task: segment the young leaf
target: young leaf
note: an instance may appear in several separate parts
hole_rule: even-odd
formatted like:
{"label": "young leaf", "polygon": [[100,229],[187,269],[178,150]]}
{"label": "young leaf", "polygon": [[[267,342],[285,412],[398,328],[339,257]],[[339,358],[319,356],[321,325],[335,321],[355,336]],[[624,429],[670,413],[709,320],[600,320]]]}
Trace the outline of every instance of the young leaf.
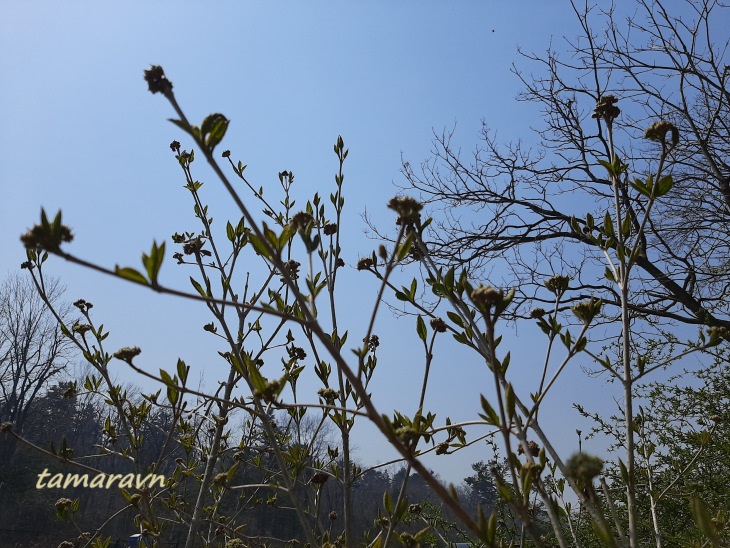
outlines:
{"label": "young leaf", "polygon": [[495,426],[499,426],[500,422],[499,417],[496,412],[482,394],[480,396],[482,408],[485,411],[486,415],[479,414],[479,416],[490,424]]}
{"label": "young leaf", "polygon": [[662,196],[666,194],[670,191],[673,186],[673,179],[671,175],[666,175],[660,179],[657,183],[655,191],[656,198]]}
{"label": "young leaf", "polygon": [[123,278],[131,281],[137,283],[144,285],[149,285],[147,279],[138,271],[130,267],[120,267],[115,265],[115,271],[116,275]]}
{"label": "young leaf", "polygon": [[691,510],[695,521],[702,533],[709,538],[713,545],[714,546],[720,546],[720,540],[715,525],[709,512],[704,502],[699,497],[691,497]]}
{"label": "young leaf", "polygon": [[603,231],[606,236],[610,237],[614,237],[615,235],[613,221],[609,212],[605,212]]}
{"label": "young leaf", "polygon": [[418,314],[417,321],[417,333],[419,337],[422,341],[426,342],[427,333],[427,329],[424,321],[420,314],[419,316]]}
{"label": "young leaf", "polygon": [[450,320],[460,327],[464,327],[462,318],[459,315],[452,311],[447,311],[447,315]]}
{"label": "young leaf", "polygon": [[197,281],[191,276],[190,281],[193,286],[198,292],[199,294],[205,298],[209,297],[208,293],[202,288],[201,284]]}
{"label": "young leaf", "polygon": [[395,253],[396,257],[396,261],[400,261],[404,259],[408,254],[414,242],[414,233],[412,232],[408,234],[408,235],[405,241],[398,246]]}
{"label": "young leaf", "polygon": [[149,255],[143,253],[142,257],[142,261],[148,275],[152,286],[157,286],[157,280],[160,268],[164,259],[165,245],[164,241],[159,247],[154,240],[152,246],[152,247]]}

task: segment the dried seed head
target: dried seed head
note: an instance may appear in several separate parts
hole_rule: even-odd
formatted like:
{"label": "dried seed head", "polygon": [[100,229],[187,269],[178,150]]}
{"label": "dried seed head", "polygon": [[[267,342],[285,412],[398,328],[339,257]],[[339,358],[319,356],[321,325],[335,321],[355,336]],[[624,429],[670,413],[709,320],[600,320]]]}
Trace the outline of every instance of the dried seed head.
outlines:
{"label": "dried seed head", "polygon": [[470,298],[476,305],[483,305],[488,308],[494,306],[500,305],[504,299],[504,291],[496,289],[490,286],[485,286],[481,285],[472,291]]}
{"label": "dried seed head", "polygon": [[72,328],[72,332],[80,334],[83,337],[88,331],[93,330],[91,326],[87,324],[79,323],[78,321],[73,324]]}
{"label": "dried seed head", "polygon": [[124,347],[119,350],[115,352],[113,356],[118,359],[126,362],[131,364],[132,359],[141,353],[141,349],[138,347]]}
{"label": "dried seed head", "polygon": [[543,308],[537,307],[533,309],[532,309],[530,313],[530,317],[534,319],[540,318],[544,316],[547,312]]}
{"label": "dried seed head", "polygon": [[[538,456],[540,451],[539,447],[537,443],[533,441],[528,441],[527,445],[530,455],[534,457]],[[523,455],[525,452],[523,446],[520,444],[518,448],[518,454]]]}
{"label": "dried seed head", "polygon": [[357,270],[367,270],[371,268],[374,264],[373,259],[369,257],[365,257],[360,259],[359,259],[357,263]]}
{"label": "dried seed head", "polygon": [[290,221],[290,225],[297,230],[305,230],[310,227],[313,222],[313,218],[311,214],[302,211],[295,214]]}
{"label": "dried seed head", "polygon": [[590,483],[594,478],[600,474],[603,467],[603,462],[600,458],[586,454],[581,452],[574,455],[566,462],[566,475],[570,478],[586,484]]}
{"label": "dried seed head", "polygon": [[327,404],[332,405],[336,400],[339,395],[338,391],[337,391],[330,387],[326,387],[328,388],[323,388],[318,390],[318,394]]}
{"label": "dried seed head", "polygon": [[314,474],[310,480],[310,483],[315,485],[320,486],[327,482],[330,476],[327,473],[323,472],[318,472]]}
{"label": "dried seed head", "polygon": [[730,340],[730,330],[725,327],[710,327],[707,332],[710,338],[710,342],[713,344],[717,344],[722,340]]}
{"label": "dried seed head", "polygon": [[336,223],[329,223],[324,226],[323,231],[325,235],[329,236],[334,235],[337,231],[338,227]]}
{"label": "dried seed head", "polygon": [[59,499],[58,499],[55,504],[55,508],[59,511],[63,511],[69,508],[73,505],[73,500],[64,497]]}
{"label": "dried seed head", "polygon": [[435,332],[442,333],[447,330],[447,325],[443,319],[439,317],[430,319],[430,324],[432,328]]}
{"label": "dried seed head", "polygon": [[671,145],[676,146],[679,141],[679,130],[670,122],[662,120],[652,123],[646,131],[644,137],[648,140],[661,143],[664,145],[668,144],[666,140],[667,133],[671,133]]}

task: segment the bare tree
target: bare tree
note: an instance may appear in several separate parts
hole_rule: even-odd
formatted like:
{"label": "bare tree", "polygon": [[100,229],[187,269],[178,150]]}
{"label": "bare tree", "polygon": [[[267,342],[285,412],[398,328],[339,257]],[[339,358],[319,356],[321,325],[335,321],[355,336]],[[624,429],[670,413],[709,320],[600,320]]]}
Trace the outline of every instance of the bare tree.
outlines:
{"label": "bare tree", "polygon": [[[70,342],[62,333],[58,323],[29,279],[16,273],[10,276],[0,287],[0,423],[13,423],[14,430],[21,431],[34,401],[46,389],[50,388],[50,383],[64,372],[73,354]],[[46,283],[46,295],[63,316],[68,314],[70,308],[59,304],[64,289],[56,279]],[[5,461],[13,454],[15,446],[14,438],[3,432],[3,442],[0,448],[0,461]]]}
{"label": "bare tree", "polygon": [[[674,185],[647,226],[630,301],[634,311],[643,316],[688,323],[730,327],[730,276],[730,104],[728,56],[730,9],[716,0],[687,0],[669,3],[663,0],[635,0],[631,6],[620,5],[628,17],[621,16],[613,6],[606,10],[571,1],[581,32],[561,53],[551,47],[544,55],[521,52],[522,58],[541,68],[542,77],[513,69],[525,87],[518,99],[539,105],[544,114],[534,149],[520,142],[501,145],[485,123],[481,135],[481,145],[467,161],[452,144],[453,130],[436,135],[432,157],[416,168],[404,162],[405,189],[418,191],[431,206],[436,220],[429,246],[444,264],[462,264],[475,272],[500,264],[506,268],[505,283],[516,287],[520,303],[540,303],[543,280],[557,273],[571,276],[571,295],[576,302],[591,294],[601,296],[606,303],[618,305],[620,300],[610,280],[600,281],[604,269],[597,238],[608,239],[602,213],[613,199],[612,185],[600,160],[608,158],[612,143],[593,111],[600,97],[616,95],[621,112],[613,144],[622,164],[622,198],[635,234],[643,211],[640,193],[631,187],[634,177],[663,170],[672,174]],[[639,140],[651,123],[660,120],[672,123],[671,139],[679,138],[662,167],[656,165],[658,143]]]}

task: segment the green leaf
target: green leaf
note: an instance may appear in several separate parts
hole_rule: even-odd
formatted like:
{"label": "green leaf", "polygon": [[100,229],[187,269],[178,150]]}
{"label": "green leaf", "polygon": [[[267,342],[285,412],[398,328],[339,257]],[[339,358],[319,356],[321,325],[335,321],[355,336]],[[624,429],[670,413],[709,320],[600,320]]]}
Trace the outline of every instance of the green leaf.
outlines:
{"label": "green leaf", "polygon": [[431,530],[431,526],[427,526],[419,531],[414,535],[414,539],[416,542],[420,542],[425,541],[428,534]]}
{"label": "green leaf", "polygon": [[160,377],[167,386],[174,386],[177,384],[175,380],[165,370],[161,369],[160,370]]}
{"label": "green leaf", "polygon": [[281,234],[278,239],[276,244],[278,249],[283,249],[286,245],[296,233],[296,228],[291,224],[287,224],[284,228]]}
{"label": "green leaf", "polygon": [[628,483],[629,479],[629,475],[626,466],[621,459],[618,459],[619,467],[621,476],[624,483]]}
{"label": "green leaf", "polygon": [[720,546],[720,539],[717,533],[715,525],[712,520],[712,518],[704,502],[699,497],[692,497],[690,504],[692,513],[695,521],[699,528],[705,536],[707,536],[715,547]]}
{"label": "green leaf", "polygon": [[589,212],[586,216],[586,224],[587,228],[591,230],[593,229],[595,225],[594,218]]}
{"label": "green leaf", "polygon": [[131,281],[137,283],[144,285],[149,285],[147,279],[138,271],[130,267],[120,267],[115,265],[115,271],[116,275],[120,277]]}
{"label": "green leaf", "polygon": [[207,298],[209,297],[208,293],[204,290],[200,283],[190,276],[190,281],[193,286],[198,292],[202,297]]}
{"label": "green leaf", "polygon": [[252,232],[249,236],[249,241],[253,246],[255,251],[260,255],[266,258],[270,258],[270,253],[265,244],[255,235]]}
{"label": "green leaf", "polygon": [[254,388],[260,392],[264,393],[266,389],[266,381],[260,372],[254,360],[249,359],[245,354],[244,358],[246,362],[247,370]]}
{"label": "green leaf", "polygon": [[391,496],[389,492],[385,490],[383,497],[383,505],[386,511],[389,515],[392,514],[393,509],[393,505]]}
{"label": "green leaf", "polygon": [[596,520],[591,519],[591,524],[595,532],[603,542],[605,546],[616,546],[614,539],[610,532],[603,526],[595,521]]}
{"label": "green leaf", "polygon": [[628,184],[633,188],[641,194],[650,197],[651,193],[650,191],[644,183],[637,179],[635,181]]}
{"label": "green leaf", "polygon": [[182,359],[178,359],[177,366],[177,370],[179,378],[184,381],[187,377],[189,370],[189,368]]}
{"label": "green leaf", "polygon": [[501,367],[501,371],[503,375],[506,374],[508,368],[511,360],[511,356],[510,352],[507,352],[507,353],[502,361]]}
{"label": "green leaf", "polygon": [[410,299],[408,295],[401,291],[397,290],[396,289],[395,295],[397,299],[406,302],[410,302]]}
{"label": "green leaf", "polygon": [[418,314],[417,321],[417,333],[419,337],[423,341],[425,342],[427,337],[427,329],[424,321],[420,314],[419,316]]}
{"label": "green leaf", "polygon": [[487,538],[485,539],[489,542],[493,542],[496,536],[497,520],[496,512],[492,511],[488,520],[487,525],[486,532]]}
{"label": "green leaf", "polygon": [[168,400],[173,406],[176,405],[179,399],[179,391],[175,388],[171,386],[167,386],[167,396]]}
{"label": "green leaf", "polygon": [[408,234],[408,235],[405,241],[398,246],[395,253],[397,262],[403,260],[408,254],[414,242],[415,234],[412,232]]}
{"label": "green leaf", "polygon": [[609,237],[614,237],[615,235],[613,221],[609,212],[605,212],[604,221],[603,232]]}
{"label": "green leaf", "polygon": [[505,391],[505,395],[507,415],[508,418],[511,419],[515,416],[515,396],[513,388],[511,384],[508,384]]}
{"label": "green leaf", "polygon": [[570,225],[573,232],[577,234],[581,234],[583,233],[577,218],[573,215],[570,220]]}
{"label": "green leaf", "polygon": [[416,293],[417,289],[417,280],[414,278],[411,283],[409,294],[411,300],[412,302],[415,298]]}
{"label": "green leaf", "polygon": [[171,122],[180,128],[187,133],[192,135],[191,129],[190,125],[181,120],[175,119],[169,119],[167,120]]}
{"label": "green leaf", "polygon": [[599,159],[598,161],[600,165],[602,165],[607,171],[609,175],[614,176],[616,175],[613,164],[607,161],[601,160]]}
{"label": "green leaf", "polygon": [[211,152],[222,140],[227,130],[230,121],[223,115],[219,113],[208,115],[201,126],[201,138],[205,147]]}
{"label": "green leaf", "polygon": [[657,183],[655,191],[655,196],[658,197],[662,196],[668,193],[672,189],[673,185],[673,179],[671,175],[666,175],[660,179]]}
{"label": "green leaf", "polygon": [[447,315],[450,320],[460,327],[464,327],[463,321],[462,319],[459,315],[452,311],[447,311]]}
{"label": "green leaf", "polygon": [[630,235],[631,229],[631,219],[629,215],[626,215],[623,220],[622,223],[621,230],[624,237],[628,237]]}
{"label": "green leaf", "polygon": [[152,247],[149,255],[143,253],[142,257],[142,261],[148,274],[152,286],[157,286],[157,280],[160,268],[164,259],[165,247],[164,241],[159,247],[155,241],[153,241]]}
{"label": "green leaf", "polygon": [[455,271],[453,267],[449,269],[444,277],[443,284],[447,291],[451,292],[454,288],[454,279]]}
{"label": "green leaf", "polygon": [[480,395],[482,409],[485,411],[486,415],[479,414],[480,418],[481,417],[490,424],[495,426],[499,426],[500,422],[498,414],[496,412],[483,395]]}

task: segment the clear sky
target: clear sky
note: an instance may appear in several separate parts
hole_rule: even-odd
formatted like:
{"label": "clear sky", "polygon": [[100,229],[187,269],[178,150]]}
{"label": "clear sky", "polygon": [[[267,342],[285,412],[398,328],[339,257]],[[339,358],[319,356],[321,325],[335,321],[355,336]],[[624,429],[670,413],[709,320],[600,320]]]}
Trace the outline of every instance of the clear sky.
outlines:
{"label": "clear sky", "polygon": [[[136,265],[153,240],[170,242],[170,234],[193,229],[192,205],[179,168],[167,145],[176,138],[188,149],[191,143],[167,119],[174,115],[167,101],[148,92],[141,73],[152,64],[162,64],[189,119],[200,122],[210,112],[222,112],[232,121],[223,146],[247,165],[249,180],[276,195],[278,171],[291,170],[296,174],[294,193],[302,203],[315,192],[331,193],[337,163],[331,147],[340,133],[351,152],[345,166],[345,221],[343,255],[348,265],[340,295],[353,342],[365,335],[363,311],[370,310],[377,288],[375,280],[351,267],[378,244],[366,237],[362,215],[366,210],[380,226],[392,226],[394,216],[384,206],[397,192],[401,156],[415,164],[427,158],[434,131],[457,124],[456,140],[467,151],[475,147],[482,118],[506,140],[530,136],[529,128],[537,122],[535,108],[513,100],[521,85],[509,69],[514,61],[527,72],[539,69],[518,58],[517,47],[541,53],[579,30],[568,2],[523,1],[389,2],[116,2],[0,2],[0,180],[4,196],[0,203],[0,273],[12,272],[25,258],[17,236],[38,221],[41,206],[53,214],[60,208],[76,236],[68,251],[107,266]],[[61,277],[71,301],[81,297],[94,303],[95,318],[112,331],[107,350],[135,344],[144,350],[137,362],[150,371],[173,367],[179,356],[191,364],[194,377],[213,384],[225,374],[214,340],[200,328],[211,319],[200,305],[182,302],[51,259],[46,272]],[[376,403],[388,414],[395,408],[407,414],[414,413],[421,381],[413,382],[423,361],[412,356],[419,343],[412,319],[395,320],[385,310],[376,328],[383,344],[373,387]],[[440,425],[448,414],[454,421],[474,419],[479,410],[479,393],[488,391],[485,366],[453,344],[437,345],[430,397]],[[606,392],[603,379],[577,383],[583,376],[577,365],[557,388],[547,410],[554,418],[551,429],[567,453],[575,447],[575,427],[586,429],[569,405],[574,401],[590,402]],[[513,368],[524,367],[526,382],[538,375],[544,339],[532,325],[507,331],[504,345],[513,347]],[[470,463],[489,457],[481,444],[462,455],[427,461],[443,478],[457,483],[470,473]],[[198,161],[196,177],[206,183],[204,195],[218,224],[237,214],[219,185]],[[359,458],[367,465],[384,461],[393,454],[364,427],[355,427]],[[174,264],[169,251],[161,281],[187,290],[186,273]],[[120,379],[148,386],[117,362]],[[314,401],[317,385],[312,382],[304,387]]]}

